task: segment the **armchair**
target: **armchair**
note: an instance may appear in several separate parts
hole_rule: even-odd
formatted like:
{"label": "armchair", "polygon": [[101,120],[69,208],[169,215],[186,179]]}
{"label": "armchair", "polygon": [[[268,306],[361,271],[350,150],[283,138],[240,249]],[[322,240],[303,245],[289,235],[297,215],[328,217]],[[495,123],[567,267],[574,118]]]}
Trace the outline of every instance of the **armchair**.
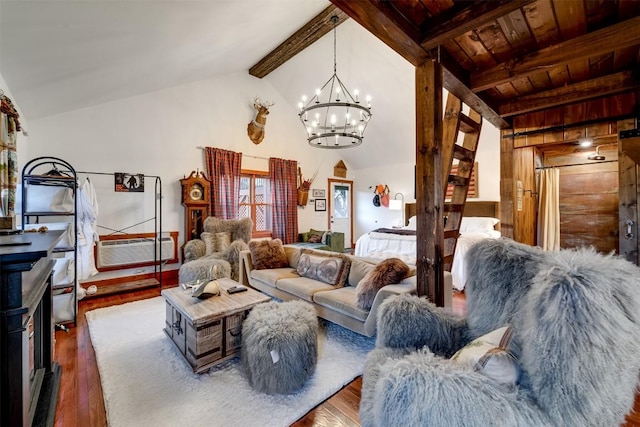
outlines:
{"label": "armchair", "polygon": [[[619,426],[633,406],[640,366],[640,268],[620,258],[599,254],[590,248],[547,252],[506,239],[489,239],[472,246],[468,258],[470,275],[466,285],[467,301],[467,317],[458,316],[421,298],[406,295],[389,298],[379,307],[376,348],[368,355],[364,370],[360,416],[363,426],[414,425],[452,426]],[[466,346],[473,340],[503,326],[511,326],[513,334],[510,344],[498,345],[482,356],[477,364],[460,363],[456,357],[479,342]],[[519,374],[511,388],[489,376],[484,365],[494,350],[505,353],[519,365]]]}
{"label": "armchair", "polygon": [[226,220],[208,216],[203,223],[203,232],[200,239],[194,239],[187,242],[184,247],[184,259],[179,271],[179,279],[181,283],[193,280],[207,278],[212,266],[216,264],[218,271],[218,277],[229,277],[238,281],[239,255],[241,251],[248,250],[248,243],[251,238],[253,224],[251,218],[245,218],[238,220]]}

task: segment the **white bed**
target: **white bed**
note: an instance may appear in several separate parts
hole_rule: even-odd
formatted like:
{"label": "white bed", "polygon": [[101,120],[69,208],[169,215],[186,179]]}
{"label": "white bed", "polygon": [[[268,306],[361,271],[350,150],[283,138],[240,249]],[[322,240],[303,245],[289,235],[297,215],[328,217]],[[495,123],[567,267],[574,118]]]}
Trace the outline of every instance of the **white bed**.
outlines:
{"label": "white bed", "polygon": [[[457,242],[453,263],[451,269],[453,287],[459,291],[463,290],[466,282],[467,274],[465,261],[465,255],[471,245],[480,240],[488,238],[498,238],[502,234],[494,228],[499,224],[497,217],[499,212],[498,202],[467,202],[460,230],[461,234]],[[408,264],[416,265],[416,247],[417,243],[415,235],[403,235],[372,231],[361,236],[356,242],[355,251],[356,256],[380,259],[395,257],[400,258]],[[415,230],[415,216],[408,216],[409,224],[402,229]],[[409,209],[407,214],[412,215]]]}

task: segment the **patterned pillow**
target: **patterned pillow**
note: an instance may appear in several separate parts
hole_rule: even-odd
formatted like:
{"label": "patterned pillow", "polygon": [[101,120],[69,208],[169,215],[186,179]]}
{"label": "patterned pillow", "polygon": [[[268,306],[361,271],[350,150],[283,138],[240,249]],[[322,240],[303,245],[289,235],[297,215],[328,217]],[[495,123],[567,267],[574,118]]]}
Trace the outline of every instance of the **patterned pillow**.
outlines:
{"label": "patterned pillow", "polygon": [[280,239],[264,239],[262,240],[251,240],[248,245],[251,255],[253,265],[256,270],[279,268],[289,267],[289,262]]}
{"label": "patterned pillow", "polygon": [[339,287],[343,287],[347,280],[349,273],[351,261],[347,256],[340,254],[332,254],[319,252],[307,249],[301,249],[301,254],[297,266],[297,273],[301,276],[317,280]]}
{"label": "patterned pillow", "polygon": [[308,240],[306,240],[310,243],[320,243],[322,242],[322,238],[325,232],[312,229],[310,229],[308,236]]}
{"label": "patterned pillow", "polygon": [[510,391],[514,390],[518,381],[520,374],[520,368],[515,356],[510,349],[512,345],[513,331],[511,327],[505,326],[480,337],[465,346],[452,356],[451,360],[457,363],[465,364],[471,366],[474,370],[483,374],[492,379]]}

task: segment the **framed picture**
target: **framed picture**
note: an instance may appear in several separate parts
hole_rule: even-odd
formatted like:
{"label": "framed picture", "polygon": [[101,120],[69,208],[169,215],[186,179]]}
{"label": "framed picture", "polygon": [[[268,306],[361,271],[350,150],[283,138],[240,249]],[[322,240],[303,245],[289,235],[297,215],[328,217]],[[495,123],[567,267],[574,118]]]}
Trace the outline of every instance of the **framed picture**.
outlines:
{"label": "framed picture", "polygon": [[324,189],[312,189],[312,197],[315,198],[324,198],[326,197]]}
{"label": "framed picture", "polygon": [[326,199],[315,199],[315,211],[326,211]]}
{"label": "framed picture", "polygon": [[144,174],[132,174],[115,172],[114,174],[115,178],[115,192],[144,192]]}

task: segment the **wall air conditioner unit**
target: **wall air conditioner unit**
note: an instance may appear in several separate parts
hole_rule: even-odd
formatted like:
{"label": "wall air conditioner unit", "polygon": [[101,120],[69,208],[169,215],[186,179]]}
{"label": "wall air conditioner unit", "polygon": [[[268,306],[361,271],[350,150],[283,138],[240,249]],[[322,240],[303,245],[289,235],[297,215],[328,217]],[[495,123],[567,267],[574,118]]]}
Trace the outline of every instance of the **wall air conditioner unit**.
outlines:
{"label": "wall air conditioner unit", "polygon": [[[160,249],[161,247],[162,262],[173,259],[175,248],[175,242],[172,237],[168,237],[155,238],[137,238],[114,240],[98,241],[97,246],[96,262],[98,268],[111,267],[125,267],[128,265],[147,263],[153,263],[154,259],[160,261]],[[156,251],[158,256],[154,257],[154,240],[157,240]]]}

